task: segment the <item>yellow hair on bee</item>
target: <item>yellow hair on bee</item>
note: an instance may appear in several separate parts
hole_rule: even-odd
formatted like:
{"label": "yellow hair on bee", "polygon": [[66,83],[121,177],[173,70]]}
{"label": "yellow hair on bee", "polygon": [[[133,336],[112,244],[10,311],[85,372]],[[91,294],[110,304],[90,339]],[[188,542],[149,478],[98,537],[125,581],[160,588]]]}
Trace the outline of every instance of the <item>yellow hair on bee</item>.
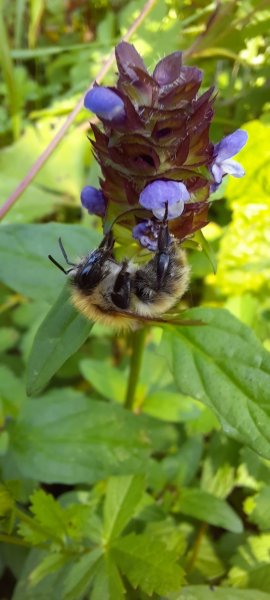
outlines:
{"label": "yellow hair on bee", "polygon": [[134,317],[117,311],[105,311],[99,306],[93,303],[91,298],[82,293],[79,289],[73,288],[72,290],[71,299],[74,306],[80,312],[88,319],[94,322],[98,322],[104,325],[113,327],[120,330],[134,330],[138,328],[139,322],[134,314]]}
{"label": "yellow hair on bee", "polygon": [[[175,243],[171,250],[171,258],[173,265],[170,278],[166,285],[162,284],[158,290],[153,290],[153,296],[152,300],[147,302],[139,298],[133,291],[131,292],[129,310],[116,308],[108,299],[107,292],[111,290],[116,275],[121,269],[121,265],[110,264],[111,270],[107,277],[103,280],[93,289],[91,293],[87,293],[76,285],[72,285],[72,291],[71,296],[72,302],[78,311],[82,313],[86,318],[92,321],[101,323],[119,330],[135,330],[141,325],[163,315],[175,305],[185,293],[188,287],[189,281],[190,268],[188,264],[185,252]],[[146,282],[152,270],[152,261],[145,266]],[[128,264],[129,271],[134,275],[139,267],[130,262]]]}

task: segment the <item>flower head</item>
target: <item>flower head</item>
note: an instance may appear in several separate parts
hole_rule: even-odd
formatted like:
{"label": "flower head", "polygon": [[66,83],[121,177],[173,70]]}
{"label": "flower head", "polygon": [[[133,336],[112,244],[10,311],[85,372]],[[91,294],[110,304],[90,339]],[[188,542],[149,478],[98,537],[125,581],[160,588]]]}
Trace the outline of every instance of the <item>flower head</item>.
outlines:
{"label": "flower head", "polygon": [[[140,209],[140,221],[133,227],[133,235],[144,246],[154,250],[159,226],[154,219],[163,220],[167,202],[170,231],[181,241],[206,225],[210,193],[219,185],[224,174],[229,173],[240,178],[244,173],[242,167],[231,159],[244,145],[247,137],[245,132],[238,130],[215,145],[211,141],[209,134],[213,113],[215,94],[213,86],[200,95],[200,87],[202,83],[202,72],[196,67],[182,65],[182,52],[174,52],[158,62],[151,74],[147,69],[143,60],[133,45],[122,41],[115,49],[118,72],[118,78],[114,87],[95,86],[85,97],[85,106],[99,117],[101,124],[92,124],[93,138],[92,144],[94,153],[102,171],[101,190],[82,192],[82,202],[90,211],[102,216],[106,228],[116,221],[122,226],[131,229],[134,224],[127,217],[127,211],[133,210],[138,221],[136,209]],[[153,215],[153,221],[149,220],[149,209]]]}
{"label": "flower head", "polygon": [[215,188],[221,183],[223,175],[230,174],[238,178],[244,176],[245,172],[242,166],[237,162],[231,159],[231,157],[237,154],[243,147],[246,144],[248,136],[245,131],[239,129],[225,137],[218,143],[214,147],[213,162],[211,166],[211,171],[216,185]]}
{"label": "flower head", "polygon": [[85,186],[81,192],[81,202],[83,207],[87,209],[90,214],[94,214],[101,217],[104,217],[105,213],[106,204],[105,199],[101,190],[97,190],[97,189],[91,186]]}
{"label": "flower head", "polygon": [[184,209],[184,203],[189,200],[190,195],[186,187],[183,183],[175,181],[156,180],[147,185],[141,193],[139,198],[139,202],[144,208],[152,210],[155,217],[162,220],[164,216],[166,203],[168,206],[168,219],[173,219],[180,216]]}

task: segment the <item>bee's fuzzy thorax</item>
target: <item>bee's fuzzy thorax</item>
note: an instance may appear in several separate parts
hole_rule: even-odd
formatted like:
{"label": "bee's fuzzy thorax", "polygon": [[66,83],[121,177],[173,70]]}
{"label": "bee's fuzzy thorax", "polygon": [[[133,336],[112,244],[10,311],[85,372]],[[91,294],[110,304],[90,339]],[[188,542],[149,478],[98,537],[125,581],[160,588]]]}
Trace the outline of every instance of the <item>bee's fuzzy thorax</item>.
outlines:
{"label": "bee's fuzzy thorax", "polygon": [[[108,260],[104,263],[104,270],[99,282],[95,286],[88,290],[80,286],[80,279],[71,273],[72,289],[72,301],[75,307],[87,318],[115,328],[119,330],[133,330],[138,328],[143,322],[160,317],[171,309],[177,304],[188,288],[190,268],[188,264],[185,252],[174,242],[169,249],[170,265],[164,281],[159,285],[157,278],[156,256],[143,266],[138,266],[130,261],[119,262]],[[115,281],[124,264],[131,280],[129,302],[127,309],[117,308],[112,299],[112,294]]]}

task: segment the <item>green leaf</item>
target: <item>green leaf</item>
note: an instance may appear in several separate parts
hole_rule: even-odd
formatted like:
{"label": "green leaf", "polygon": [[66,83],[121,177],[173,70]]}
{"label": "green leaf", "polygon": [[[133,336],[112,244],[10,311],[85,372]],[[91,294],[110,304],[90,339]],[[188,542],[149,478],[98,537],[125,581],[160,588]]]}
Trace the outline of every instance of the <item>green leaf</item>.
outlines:
{"label": "green leaf", "polygon": [[193,398],[185,396],[179,393],[171,391],[162,390],[160,391],[153,392],[146,396],[145,400],[143,402],[142,408],[143,412],[161,420],[177,423],[183,423],[197,418],[201,413],[199,405]]}
{"label": "green leaf", "polygon": [[1,225],[0,248],[1,259],[0,264],[0,280],[12,289],[28,297],[41,300],[54,301],[62,287],[65,280],[64,275],[47,259],[50,253],[62,263],[63,259],[58,246],[58,238],[61,237],[66,248],[68,255],[73,259],[81,255],[85,255],[98,244],[98,237],[95,231],[74,225],[67,225],[53,223],[40,225]]}
{"label": "green leaf", "polygon": [[2,484],[0,484],[0,515],[1,517],[5,515],[11,511],[14,506],[14,499],[6,486]]}
{"label": "green leaf", "polygon": [[91,600],[100,600],[102,597],[102,600],[125,600],[125,590],[117,567],[110,555],[106,555],[99,563],[96,575],[93,584],[93,588],[91,592]]}
{"label": "green leaf", "polygon": [[[5,222],[5,226],[12,223],[17,225],[32,222],[52,214],[62,206],[63,199],[61,203],[61,196],[58,194],[40,187],[35,183],[33,183],[28,185],[23,195],[23,199],[15,203],[11,209],[4,218]],[[4,197],[8,198],[18,185],[20,180],[16,176],[6,175],[1,185],[1,190]]]}
{"label": "green leaf", "polygon": [[244,510],[248,517],[250,522],[254,523],[262,530],[269,530],[270,526],[269,517],[270,495],[270,486],[266,486],[255,495],[249,497],[245,499],[244,504]]}
{"label": "green leaf", "polygon": [[181,513],[195,518],[236,533],[242,532],[243,528],[241,520],[236,513],[227,503],[227,502],[208,493],[201,489],[193,488],[182,488],[180,492],[179,497],[174,506],[174,512]]}
{"label": "green leaf", "polygon": [[20,406],[26,398],[24,382],[17,378],[14,374],[9,368],[4,365],[0,365],[0,399],[2,399],[4,403],[5,412],[11,416],[15,417]]}
{"label": "green leaf", "polygon": [[[80,362],[80,369],[83,375],[93,388],[108,400],[113,400],[118,403],[123,403],[125,398],[125,379],[127,378],[127,374],[112,366],[104,362],[92,359],[85,359]],[[106,377],[104,377],[104,372],[106,369]]]}
{"label": "green leaf", "polygon": [[217,269],[217,262],[215,254],[213,249],[203,234],[202,231],[197,231],[194,237],[194,238],[201,246],[212,267],[214,273],[216,273]]}
{"label": "green leaf", "polygon": [[[35,179],[35,185],[48,189],[54,192],[63,193],[69,197],[78,198],[83,182],[83,158],[88,145],[87,139],[80,130],[76,129],[69,132],[44,166]],[[14,165],[16,165],[16,176],[18,184],[25,175],[32,165],[36,157],[40,155],[52,138],[52,127],[58,124],[57,120],[43,118],[43,120],[39,120],[38,127],[34,127],[31,125],[25,129],[24,133],[16,143],[3,149],[1,153],[0,162],[0,166],[1,172],[4,177],[10,177],[14,178]]]}
{"label": "green leaf", "polygon": [[145,534],[139,535],[133,533],[129,535],[118,539],[113,542],[111,549],[113,555],[121,571],[127,578],[134,588],[140,587],[145,593],[151,595],[155,592],[159,594],[165,594],[171,591],[176,591],[180,586],[183,580],[183,572],[177,563],[177,557],[174,552],[168,551],[165,544],[161,540],[156,537]]}
{"label": "green leaf", "polygon": [[125,477],[118,477],[110,478],[107,485],[105,502],[104,505],[104,537],[107,542],[119,536],[133,515],[135,510],[143,495],[144,491],[144,478],[141,476],[127,476]]}
{"label": "green leaf", "polygon": [[65,571],[66,567],[62,570],[64,571],[63,576],[60,570],[51,572],[34,586],[31,582],[31,574],[41,565],[48,555],[48,551],[35,549],[30,551],[23,565],[21,574],[13,593],[13,600],[58,600],[62,597],[64,581],[67,575]]}
{"label": "green leaf", "polygon": [[212,542],[208,536],[204,535],[200,540],[200,544],[196,555],[194,565],[193,562],[193,552],[194,548],[191,548],[187,558],[187,564],[189,564],[189,558],[192,562],[192,568],[203,575],[206,580],[214,580],[221,577],[225,573],[225,569],[224,565],[221,561],[217,554],[215,546]]}
{"label": "green leaf", "polygon": [[231,559],[232,568],[230,570],[225,584],[231,585],[234,587],[243,587],[254,588],[262,591],[269,592],[270,586],[270,533],[266,534],[256,535],[249,536],[245,544],[239,546],[236,553]]}
{"label": "green leaf", "polygon": [[192,586],[186,587],[181,591],[180,595],[176,595],[170,600],[269,600],[269,594],[254,589],[250,589],[238,590],[231,587],[221,588],[213,587],[202,585]]}
{"label": "green leaf", "polygon": [[171,454],[165,457],[161,463],[162,471],[165,473],[167,481],[177,486],[188,485],[195,476],[200,466],[203,450],[203,442],[201,437],[194,435],[194,436],[186,440],[180,446],[179,450],[175,454]]}
{"label": "green leaf", "polygon": [[[270,459],[270,417],[269,400],[270,378],[270,354],[266,352],[250,329],[224,310],[200,308],[188,311],[187,318],[201,319],[205,324],[204,326],[175,328],[173,334],[167,334],[166,339],[171,349],[172,361],[172,369],[176,383],[181,393],[190,395],[204,403],[214,411],[227,434],[245,443],[266,457]],[[163,349],[168,355],[168,345]]]}
{"label": "green leaf", "polygon": [[52,377],[70,356],[78,350],[88,337],[93,324],[77,312],[71,303],[70,296],[70,289],[65,287],[40,326],[35,337],[27,368],[27,393],[30,395],[36,395],[45,387]]}
{"label": "green leaf", "polygon": [[29,579],[31,585],[35,586],[45,577],[50,574],[56,572],[62,568],[66,564],[69,559],[68,556],[55,552],[51,552],[53,553],[47,555],[31,573]]}
{"label": "green leaf", "polygon": [[236,478],[235,473],[238,462],[239,446],[234,440],[227,438],[224,434],[216,433],[212,437],[208,446],[208,451],[202,467],[201,486],[204,490],[220,498],[226,498],[231,492],[236,482]]}
{"label": "green leaf", "polygon": [[78,560],[70,567],[64,583],[64,587],[63,600],[77,600],[86,594],[90,586],[103,553],[102,549],[97,548],[78,558]]}
{"label": "green leaf", "polygon": [[163,432],[156,422],[141,416],[135,416],[121,407],[90,399],[78,392],[65,388],[48,393],[37,400],[28,400],[24,405],[17,423],[9,425],[10,437],[10,452],[23,476],[49,483],[61,483],[72,484],[84,482],[89,484],[113,475],[123,475],[144,472],[147,458],[151,446],[159,445]]}
{"label": "green leaf", "polygon": [[19,335],[15,328],[9,327],[1,327],[0,330],[0,352],[5,352],[15,346],[18,341],[19,337]]}
{"label": "green leaf", "polygon": [[269,123],[256,120],[243,125],[249,136],[246,147],[242,150],[239,159],[247,174],[241,180],[230,177],[226,190],[226,196],[233,212],[231,221],[226,230],[220,245],[219,256],[220,267],[217,272],[216,283],[225,295],[242,294],[249,291],[258,293],[267,289],[269,293],[270,270],[269,220],[270,208],[270,173],[267,167],[270,159],[269,139],[270,129]]}

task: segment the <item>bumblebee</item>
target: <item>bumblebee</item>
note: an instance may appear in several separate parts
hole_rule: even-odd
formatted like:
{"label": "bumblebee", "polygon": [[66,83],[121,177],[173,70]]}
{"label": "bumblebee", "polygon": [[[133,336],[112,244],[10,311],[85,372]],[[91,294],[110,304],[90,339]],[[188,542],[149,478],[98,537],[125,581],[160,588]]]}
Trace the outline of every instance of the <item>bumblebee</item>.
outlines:
{"label": "bumblebee", "polygon": [[[60,249],[67,264],[70,268],[64,269],[50,254],[48,258],[63,272],[70,277],[71,285],[71,299],[76,309],[90,320],[112,326],[120,330],[129,329],[136,329],[144,323],[154,323],[171,322],[162,316],[172,309],[182,297],[188,288],[190,277],[190,269],[187,262],[185,251],[180,248],[179,243],[169,235],[166,213],[160,225],[157,243],[157,250],[154,256],[149,262],[142,266],[137,265],[130,260],[116,261],[113,254],[114,239],[111,231],[106,234],[99,247],[84,257],[76,264],[69,261],[61,240],[59,239]],[[192,324],[186,321],[182,324]]]}

